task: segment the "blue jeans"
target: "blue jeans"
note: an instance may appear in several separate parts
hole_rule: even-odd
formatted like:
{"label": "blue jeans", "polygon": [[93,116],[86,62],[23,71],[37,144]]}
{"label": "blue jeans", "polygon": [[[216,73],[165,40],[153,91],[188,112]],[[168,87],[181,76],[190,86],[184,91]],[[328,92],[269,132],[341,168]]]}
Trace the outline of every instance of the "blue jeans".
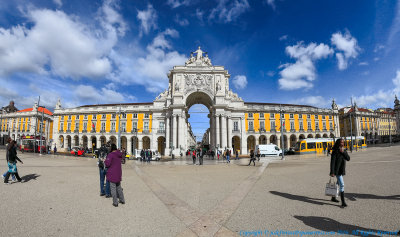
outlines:
{"label": "blue jeans", "polygon": [[342,175],[338,175],[336,176],[337,178],[337,183],[339,186],[339,188],[340,192],[344,192],[344,180]]}
{"label": "blue jeans", "polygon": [[105,170],[101,168],[99,168],[100,180],[100,193],[109,196],[111,195],[110,186],[110,182],[108,181],[106,181],[105,190],[104,188],[104,184],[106,177],[105,179],[106,174],[106,170]]}
{"label": "blue jeans", "polygon": [[[16,178],[15,175],[12,173],[11,172],[12,180],[14,180],[15,182]],[[3,175],[4,178],[7,174],[9,172],[7,171],[6,171]]]}
{"label": "blue jeans", "polygon": [[227,159],[228,164],[230,161],[230,156],[228,154],[226,157]]}

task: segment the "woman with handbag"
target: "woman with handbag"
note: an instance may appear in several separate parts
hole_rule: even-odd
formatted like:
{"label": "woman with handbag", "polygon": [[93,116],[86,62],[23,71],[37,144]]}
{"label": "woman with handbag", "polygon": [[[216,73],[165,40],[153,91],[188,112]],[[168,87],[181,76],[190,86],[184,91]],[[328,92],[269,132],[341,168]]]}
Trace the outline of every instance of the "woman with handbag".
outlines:
{"label": "woman with handbag", "polygon": [[[336,140],[336,141],[332,149],[331,161],[330,166],[330,176],[332,177],[336,176],[337,178],[337,183],[339,186],[340,195],[342,204],[341,207],[346,207],[347,205],[344,198],[344,181],[343,176],[347,173],[345,172],[346,166],[346,161],[350,161],[350,158],[345,148],[344,147],[344,140],[340,138],[340,139]],[[332,197],[332,201],[336,202],[340,202],[335,198],[337,197]]]}
{"label": "woman with handbag", "polygon": [[117,207],[118,206],[118,202],[125,205],[125,201],[122,186],[121,188],[122,174],[122,153],[118,150],[116,145],[113,142],[111,145],[111,151],[107,156],[106,161],[105,159],[104,163],[107,168],[107,173],[106,175],[107,179],[110,183],[111,193],[113,200],[113,206]]}

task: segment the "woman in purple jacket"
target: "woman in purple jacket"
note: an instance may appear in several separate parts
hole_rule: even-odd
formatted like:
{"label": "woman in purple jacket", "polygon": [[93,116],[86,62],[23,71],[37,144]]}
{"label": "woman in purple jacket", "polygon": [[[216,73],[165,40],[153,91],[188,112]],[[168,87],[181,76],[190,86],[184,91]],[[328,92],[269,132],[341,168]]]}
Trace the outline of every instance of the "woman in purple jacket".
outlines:
{"label": "woman in purple jacket", "polygon": [[118,200],[119,198],[119,203],[124,204],[125,204],[124,196],[123,194],[123,190],[121,186],[122,174],[122,164],[121,166],[122,158],[122,154],[117,148],[115,144],[111,144],[111,152],[108,154],[106,159],[104,163],[107,168],[108,168],[106,176],[108,181],[110,182],[111,194],[113,198],[113,206],[117,207],[118,205]]}

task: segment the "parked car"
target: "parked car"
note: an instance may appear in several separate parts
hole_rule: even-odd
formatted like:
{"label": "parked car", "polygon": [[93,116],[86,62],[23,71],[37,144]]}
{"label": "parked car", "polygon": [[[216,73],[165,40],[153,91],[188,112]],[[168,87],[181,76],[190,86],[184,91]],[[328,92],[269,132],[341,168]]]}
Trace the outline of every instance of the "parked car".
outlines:
{"label": "parked car", "polygon": [[70,150],[71,155],[78,156],[83,156],[85,154],[85,150],[83,148],[79,147],[72,147],[71,152]]}
{"label": "parked car", "polygon": [[[152,154],[152,156],[151,160],[154,161],[158,161],[162,158],[161,157],[160,153],[156,150],[151,150]],[[141,149],[138,149],[136,150],[135,159],[140,160],[140,157]]]}
{"label": "parked car", "polygon": [[292,147],[288,149],[285,148],[284,150],[284,154],[287,155],[294,155],[295,153],[294,147],[293,149]]}

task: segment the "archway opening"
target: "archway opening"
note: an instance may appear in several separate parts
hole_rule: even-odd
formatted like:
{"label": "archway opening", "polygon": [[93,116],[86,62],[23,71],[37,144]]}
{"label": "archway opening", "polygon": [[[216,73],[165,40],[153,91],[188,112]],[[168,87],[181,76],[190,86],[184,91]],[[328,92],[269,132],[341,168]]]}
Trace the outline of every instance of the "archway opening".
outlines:
{"label": "archway opening", "polygon": [[250,153],[251,150],[255,151],[255,137],[251,135],[247,138],[248,153]]}
{"label": "archway opening", "polygon": [[[203,92],[195,92],[186,97],[186,105],[188,109],[186,112],[187,121],[186,121],[188,129],[187,130],[189,134],[188,135],[186,143],[187,147],[184,149],[194,148],[197,144],[201,145],[206,150],[213,149],[212,145],[213,143],[213,132],[211,128],[211,120],[210,122],[211,113],[210,109],[213,103],[209,95]],[[214,144],[221,147],[221,140],[219,144]]]}
{"label": "archway opening", "polygon": [[238,152],[239,154],[241,153],[240,148],[241,150],[240,145],[240,137],[238,136],[234,136],[232,139],[232,146],[233,150]]}
{"label": "archway opening", "polygon": [[275,135],[271,135],[270,138],[270,144],[273,144],[277,145],[277,136]]}
{"label": "archway opening", "polygon": [[267,144],[267,139],[265,135],[261,135],[259,138],[259,143],[260,145],[265,144]]}
{"label": "archway opening", "polygon": [[165,155],[165,137],[161,136],[162,137],[158,137],[157,142],[158,151],[161,155]]}
{"label": "archway opening", "polygon": [[295,134],[292,134],[290,137],[290,147],[293,147],[291,148],[295,147],[296,141],[297,143],[297,138]]}
{"label": "archway opening", "polygon": [[144,149],[150,149],[150,138],[146,136],[142,138],[143,148]]}

